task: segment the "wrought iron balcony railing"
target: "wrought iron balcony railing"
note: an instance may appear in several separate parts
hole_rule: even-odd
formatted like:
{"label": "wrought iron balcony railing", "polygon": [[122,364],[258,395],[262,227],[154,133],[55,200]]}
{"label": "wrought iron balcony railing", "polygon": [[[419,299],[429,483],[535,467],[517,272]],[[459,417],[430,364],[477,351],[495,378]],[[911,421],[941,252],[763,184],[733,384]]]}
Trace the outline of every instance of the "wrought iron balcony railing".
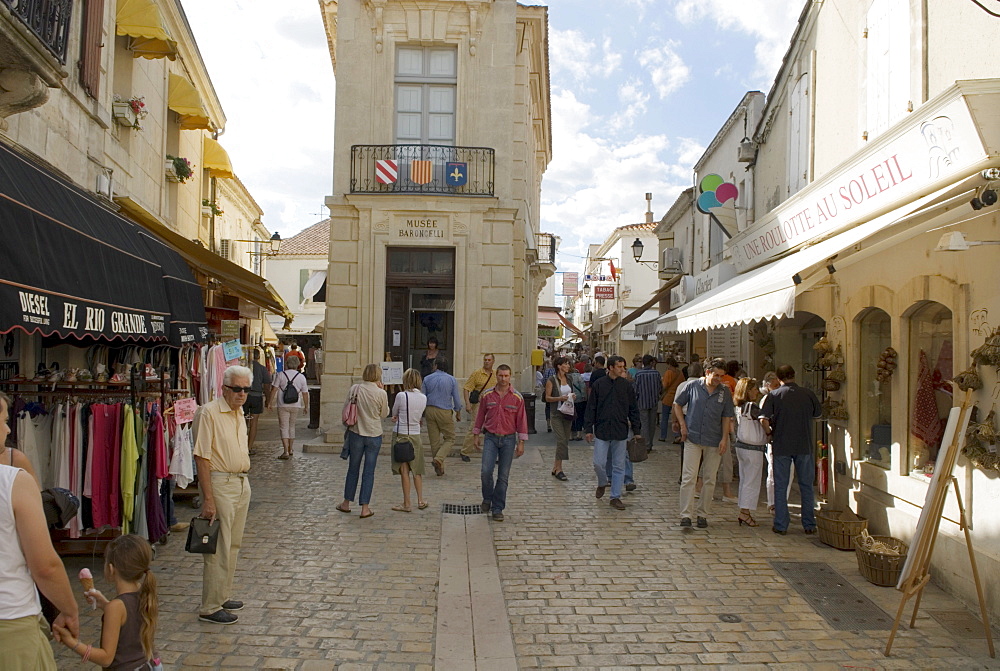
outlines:
{"label": "wrought iron balcony railing", "polygon": [[0,0],[42,43],[60,62],[65,65],[70,21],[72,13],[72,0]]}
{"label": "wrought iron balcony railing", "polygon": [[392,145],[353,145],[351,149],[351,164],[350,187],[351,193],[404,194],[441,194],[463,196],[492,196],[494,192],[494,152],[493,148],[408,144]]}
{"label": "wrought iron balcony railing", "polygon": [[538,259],[538,263],[541,263],[556,264],[557,238],[551,234],[545,233],[536,233],[536,240]]}

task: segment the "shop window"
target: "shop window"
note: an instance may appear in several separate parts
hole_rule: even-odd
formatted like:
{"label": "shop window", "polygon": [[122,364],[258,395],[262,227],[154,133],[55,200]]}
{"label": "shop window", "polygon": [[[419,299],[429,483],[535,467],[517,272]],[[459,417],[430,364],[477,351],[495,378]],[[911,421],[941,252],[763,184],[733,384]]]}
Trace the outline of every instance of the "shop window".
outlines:
{"label": "shop window", "polygon": [[873,308],[865,313],[859,321],[860,339],[860,367],[858,378],[861,442],[861,458],[884,468],[890,468],[891,442],[891,411],[892,407],[891,378],[880,372],[886,366],[884,354],[891,345],[891,320],[888,314],[881,309]]}
{"label": "shop window", "polygon": [[908,379],[907,387],[908,393],[909,429],[907,433],[908,448],[906,469],[920,473],[930,471],[937,455],[949,411],[952,405],[951,387],[948,381],[953,377],[953,321],[951,311],[939,303],[928,302],[911,314],[909,326]]}

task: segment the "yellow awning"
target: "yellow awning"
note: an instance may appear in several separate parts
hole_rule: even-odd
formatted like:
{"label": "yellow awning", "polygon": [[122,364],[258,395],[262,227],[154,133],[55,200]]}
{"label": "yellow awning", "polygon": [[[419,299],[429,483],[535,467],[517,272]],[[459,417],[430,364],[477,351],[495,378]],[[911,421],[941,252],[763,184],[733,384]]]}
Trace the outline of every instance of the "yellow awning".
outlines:
{"label": "yellow awning", "polygon": [[284,317],[287,324],[295,317],[280,296],[266,279],[224,258],[169,228],[150,213],[140,204],[129,197],[115,197],[115,201],[125,211],[148,230],[174,249],[186,260],[189,265],[203,274],[218,279],[228,291],[244,298],[252,303],[273,313]]}
{"label": "yellow awning", "polygon": [[135,57],[141,57],[152,59],[165,57],[175,61],[177,50],[177,43],[171,37],[165,25],[164,19],[154,0],[118,0],[116,19],[116,34],[131,37],[129,48],[134,52]]}
{"label": "yellow awning", "polygon": [[230,159],[227,152],[218,141],[206,136],[203,143],[203,150],[202,165],[204,169],[208,170],[211,176],[234,179],[235,177]]}
{"label": "yellow awning", "polygon": [[211,130],[215,127],[212,121],[199,93],[191,81],[180,75],[170,73],[169,80],[168,108],[180,115],[180,128],[185,129],[204,129]]}

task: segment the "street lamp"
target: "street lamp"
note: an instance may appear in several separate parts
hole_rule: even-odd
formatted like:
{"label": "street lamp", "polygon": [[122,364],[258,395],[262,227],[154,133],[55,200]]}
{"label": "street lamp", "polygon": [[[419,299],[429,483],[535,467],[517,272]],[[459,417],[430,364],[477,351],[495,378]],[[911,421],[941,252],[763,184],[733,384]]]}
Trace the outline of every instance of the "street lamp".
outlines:
{"label": "street lamp", "polygon": [[635,262],[648,266],[656,270],[656,266],[655,262],[645,262],[641,260],[644,246],[640,238],[636,238],[631,247],[633,254]]}
{"label": "street lamp", "polygon": [[583,293],[585,297],[589,297],[591,293],[591,288],[589,284],[585,283],[584,287],[583,288]]}
{"label": "street lamp", "polygon": [[[275,232],[271,237],[269,241],[270,251],[264,251],[258,252],[252,251],[248,251],[249,255],[262,256],[272,256],[279,253],[282,240],[279,233]],[[257,240],[234,240],[237,242],[258,243],[263,241]]]}

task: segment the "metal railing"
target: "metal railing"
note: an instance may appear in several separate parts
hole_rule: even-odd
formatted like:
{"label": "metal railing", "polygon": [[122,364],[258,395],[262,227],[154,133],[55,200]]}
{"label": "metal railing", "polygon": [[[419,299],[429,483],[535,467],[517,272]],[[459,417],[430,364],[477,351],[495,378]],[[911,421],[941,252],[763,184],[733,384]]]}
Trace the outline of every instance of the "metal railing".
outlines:
{"label": "metal railing", "polygon": [[0,0],[42,43],[62,64],[66,63],[69,26],[72,14],[72,0]]}
{"label": "metal railing", "polygon": [[538,258],[538,263],[556,264],[556,253],[557,249],[556,238],[554,235],[546,233],[535,233]]}
{"label": "metal railing", "polygon": [[441,194],[463,196],[492,196],[494,192],[494,148],[436,145],[398,144],[394,145],[353,145],[351,149],[350,193],[405,194]]}

